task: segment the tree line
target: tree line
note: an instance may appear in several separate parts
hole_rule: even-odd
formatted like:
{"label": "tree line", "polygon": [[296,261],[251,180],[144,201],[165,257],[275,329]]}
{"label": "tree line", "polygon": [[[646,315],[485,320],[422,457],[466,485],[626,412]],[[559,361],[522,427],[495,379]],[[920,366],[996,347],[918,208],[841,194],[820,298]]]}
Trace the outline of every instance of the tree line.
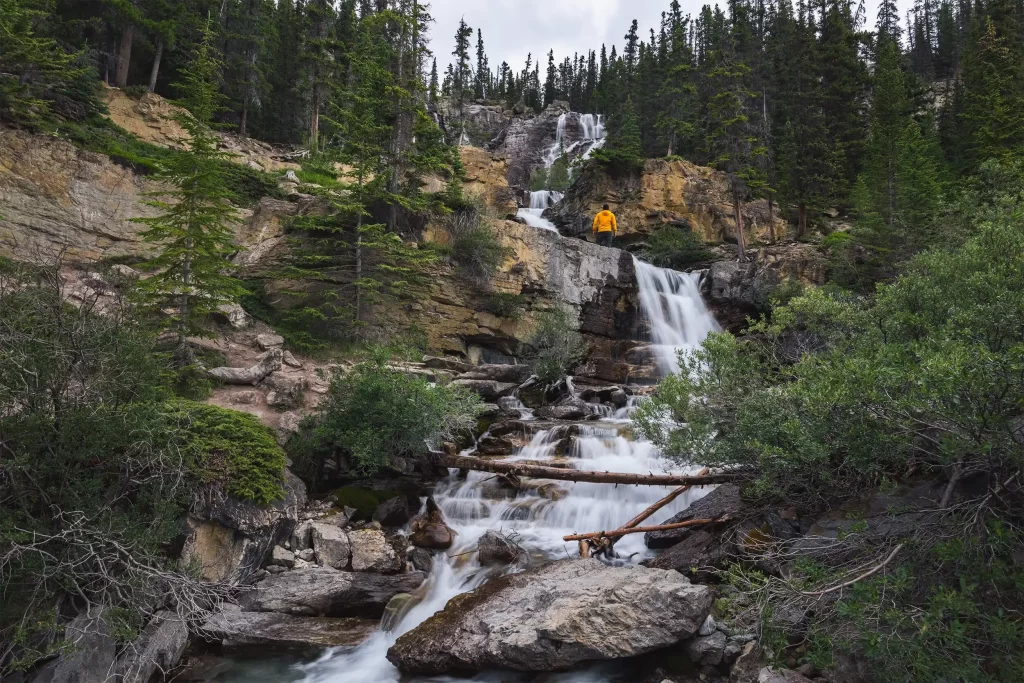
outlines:
{"label": "tree line", "polygon": [[754,196],[791,207],[801,236],[815,216],[827,207],[856,208],[867,223],[883,227],[901,245],[923,239],[935,224],[935,198],[941,183],[974,172],[988,159],[1014,156],[1024,139],[1021,105],[1024,101],[1024,38],[1021,5],[1013,0],[919,0],[903,22],[894,1],[882,0],[874,30],[865,27],[865,7],[846,0],[730,0],[725,7],[705,5],[696,16],[683,14],[679,0],[672,0],[658,29],[643,37],[633,20],[620,54],[613,45],[559,60],[549,51],[546,72],[532,53],[518,73],[505,63],[491,70],[481,32],[477,31],[476,61],[470,53],[472,30],[463,22],[457,33],[454,60],[442,82],[441,93],[462,101],[477,99],[538,111],[555,100],[566,100],[575,111],[596,111],[609,116],[610,145],[596,156],[621,164],[632,159],[678,155],[728,172],[736,202]]}

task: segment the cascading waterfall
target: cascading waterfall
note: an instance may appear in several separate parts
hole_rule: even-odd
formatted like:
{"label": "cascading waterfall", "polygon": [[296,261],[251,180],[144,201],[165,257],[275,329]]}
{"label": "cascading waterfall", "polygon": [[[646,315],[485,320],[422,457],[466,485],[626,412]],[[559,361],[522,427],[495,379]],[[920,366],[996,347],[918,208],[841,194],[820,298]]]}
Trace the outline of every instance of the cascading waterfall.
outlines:
{"label": "cascading waterfall", "polygon": [[[491,474],[472,472],[463,481],[454,474],[438,486],[434,495],[448,522],[458,533],[456,548],[436,557],[432,574],[419,592],[419,601],[399,619],[391,632],[381,631],[355,650],[329,652],[316,662],[298,667],[296,679],[309,683],[393,683],[425,680],[402,676],[386,659],[387,650],[398,638],[441,610],[450,598],[478,587],[494,574],[481,566],[473,553],[481,536],[491,530],[517,534],[518,543],[530,553],[533,565],[576,555],[576,546],[561,540],[571,533],[616,528],[668,494],[671,488],[614,486],[571,482],[536,482],[536,487],[517,494],[507,489]],[[520,412],[527,429],[537,425],[529,443],[508,460],[564,463],[576,469],[633,473],[676,471],[680,468],[664,460],[652,443],[632,439],[624,425],[636,403],[632,397],[626,408],[610,412],[599,421],[543,427],[524,406]],[[673,272],[635,261],[642,303],[664,372],[678,370],[677,351],[697,348],[707,333],[719,327],[699,296],[698,275]],[[631,680],[630,673],[613,667],[545,677],[551,683],[583,683]],[[637,562],[650,554],[640,534],[623,537],[616,545],[619,563]],[[709,492],[698,488],[678,498],[648,521],[651,525],[663,522]],[[480,676],[475,681],[526,680],[504,672],[499,678]],[[430,683],[448,682],[456,679],[432,677]],[[570,437],[572,446],[566,449],[566,438]]]}
{"label": "cascading waterfall", "polygon": [[721,329],[700,295],[700,273],[683,273],[656,267],[634,258],[635,268],[643,311],[650,328],[651,340],[654,345],[660,369],[668,374],[678,372],[680,368],[678,356],[680,351],[690,351],[699,347],[708,334]]}
{"label": "cascading waterfall", "polygon": [[[542,158],[544,168],[550,169],[563,153],[584,160],[589,159],[594,150],[598,149],[604,145],[606,132],[603,116],[598,114],[572,114],[562,113],[558,118],[554,143],[546,151]],[[539,229],[558,232],[557,227],[550,221],[542,217],[543,212],[561,201],[563,197],[561,193],[549,190],[531,192],[530,206],[519,210],[517,214],[526,224]],[[566,135],[569,118],[577,115],[582,138],[565,146]],[[570,177],[573,171],[570,167]]]}

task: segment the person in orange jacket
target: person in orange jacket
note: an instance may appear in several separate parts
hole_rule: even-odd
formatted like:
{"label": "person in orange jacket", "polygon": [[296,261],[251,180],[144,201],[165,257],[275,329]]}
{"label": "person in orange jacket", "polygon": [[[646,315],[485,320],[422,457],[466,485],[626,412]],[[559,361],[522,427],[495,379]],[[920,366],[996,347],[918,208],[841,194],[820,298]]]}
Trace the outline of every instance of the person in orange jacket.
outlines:
{"label": "person in orange jacket", "polygon": [[609,247],[612,247],[613,238],[617,231],[617,223],[615,215],[609,209],[609,204],[604,204],[601,212],[596,215],[593,224],[593,232],[596,237],[597,244]]}

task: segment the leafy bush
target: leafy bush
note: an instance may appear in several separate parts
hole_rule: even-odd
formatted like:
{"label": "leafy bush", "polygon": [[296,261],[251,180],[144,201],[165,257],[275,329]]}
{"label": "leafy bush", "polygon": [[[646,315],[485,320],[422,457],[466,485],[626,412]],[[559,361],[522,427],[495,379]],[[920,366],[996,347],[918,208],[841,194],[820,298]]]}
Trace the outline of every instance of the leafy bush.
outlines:
{"label": "leafy bush", "polygon": [[492,277],[509,255],[510,251],[501,241],[491,225],[483,219],[481,209],[475,208],[470,210],[455,212],[448,220],[448,228],[452,238],[451,247],[451,258],[464,274],[475,280],[486,280]]}
{"label": "leafy bush", "polygon": [[579,323],[576,315],[566,307],[557,307],[538,315],[536,327],[527,342],[529,348],[527,357],[539,379],[552,384],[562,380],[585,356],[588,347],[579,331]]}
{"label": "leafy bush", "polygon": [[348,459],[357,474],[370,476],[388,466],[394,457],[416,457],[426,454],[430,444],[436,447],[474,425],[482,405],[477,395],[458,386],[433,384],[421,377],[411,375],[388,365],[389,356],[382,353],[376,358],[332,378],[329,390],[315,413],[304,420],[300,432],[289,444],[289,449],[301,473],[318,485],[325,463]]}
{"label": "leafy bush", "polygon": [[669,225],[661,228],[654,232],[648,240],[643,258],[655,266],[677,270],[684,270],[696,263],[710,260],[713,256],[712,252],[707,248],[697,235],[690,231]]}
{"label": "leafy bush", "polygon": [[527,300],[524,295],[499,292],[489,295],[484,305],[484,310],[498,317],[513,320],[520,320],[525,313],[527,306]]}
{"label": "leafy bush", "polygon": [[272,431],[252,415],[218,407],[185,400],[172,400],[165,405],[161,415],[176,445],[189,461],[194,463],[195,474],[200,481],[214,486],[239,499],[266,505],[284,497],[283,476],[286,465],[286,458]]}

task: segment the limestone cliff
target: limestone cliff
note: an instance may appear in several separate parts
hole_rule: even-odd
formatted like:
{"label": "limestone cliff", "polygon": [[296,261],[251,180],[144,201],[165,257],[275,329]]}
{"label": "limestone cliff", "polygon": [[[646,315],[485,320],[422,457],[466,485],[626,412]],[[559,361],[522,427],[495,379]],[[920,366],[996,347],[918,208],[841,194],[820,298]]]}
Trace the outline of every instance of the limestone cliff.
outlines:
{"label": "limestone cliff", "polygon": [[[546,214],[568,236],[584,236],[590,233],[592,217],[608,202],[618,218],[621,241],[629,244],[642,241],[661,225],[671,224],[687,227],[709,243],[736,242],[734,211],[725,175],[710,168],[701,167],[681,159],[651,159],[646,162],[642,174],[611,175],[601,164],[591,163],[585,166],[561,203]],[[742,208],[746,240],[748,244],[771,242],[771,225],[778,240],[788,235],[788,225],[776,214],[769,223],[768,207],[765,201],[745,203]]]}

